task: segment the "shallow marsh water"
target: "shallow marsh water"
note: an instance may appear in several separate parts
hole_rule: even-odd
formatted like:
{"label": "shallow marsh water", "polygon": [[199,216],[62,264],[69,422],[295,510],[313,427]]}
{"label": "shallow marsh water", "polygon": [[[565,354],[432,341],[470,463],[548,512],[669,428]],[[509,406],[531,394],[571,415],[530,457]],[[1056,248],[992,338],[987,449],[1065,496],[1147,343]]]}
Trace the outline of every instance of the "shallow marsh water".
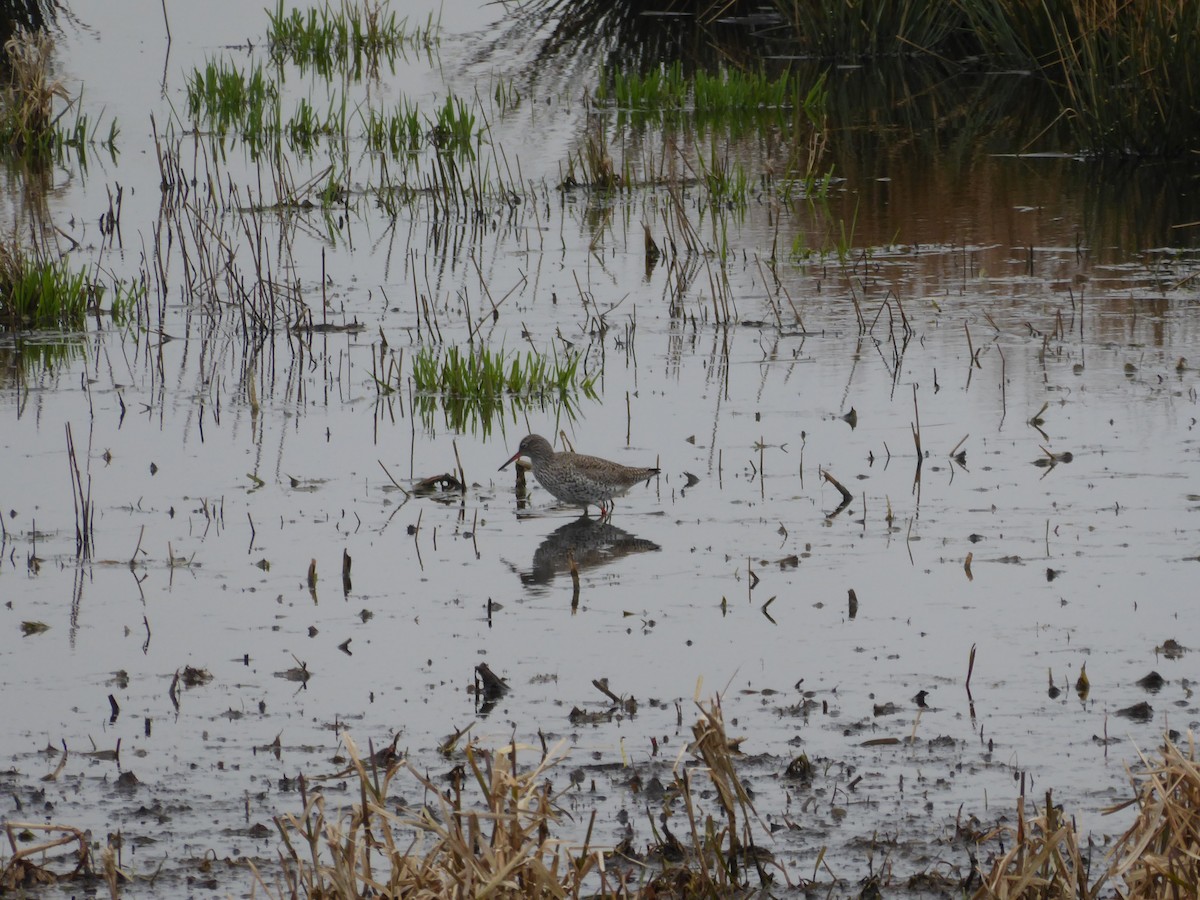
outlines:
{"label": "shallow marsh water", "polygon": [[[248,857],[268,871],[278,845],[271,817],[300,809],[295,777],[334,774],[343,730],[363,746],[398,742],[423,769],[449,769],[436,745],[465,725],[482,744],[565,738],[585,788],[570,796],[577,825],[596,807],[600,841],[652,842],[644,797],[630,787],[634,772],[660,775],[687,749],[694,699],[720,694],[731,733],[744,737],[745,776],[791,878],[809,878],[822,847],[837,893],[886,863],[897,877],[970,866],[954,824],[973,815],[982,829],[1012,813],[1023,775],[1032,797],[1049,789],[1100,843],[1129,825],[1099,812],[1129,794],[1125,767],[1164,730],[1196,727],[1196,654],[1162,655],[1164,642],[1200,645],[1195,606],[1200,317],[1194,180],[1138,175],[1113,181],[1072,157],[995,155],[984,149],[930,173],[918,154],[834,162],[839,181],[828,209],[814,217],[756,194],[743,212],[715,212],[695,183],[678,194],[709,254],[678,254],[647,271],[642,222],[666,245],[681,217],[664,187],[605,196],[555,188],[586,127],[582,84],[544,84],[512,113],[495,117],[491,140],[524,175],[522,201],[459,218],[416,203],[391,220],[362,195],[339,214],[299,208],[259,215],[272,265],[296,283],[315,320],[365,324],[361,331],[276,335],[250,354],[231,294],[187,298],[177,256],[144,330],[106,328],[75,338],[51,365],[8,360],[0,400],[4,562],[0,574],[0,747],[5,817],[123,833],[129,895],[249,894]],[[155,238],[180,220],[163,211],[152,130],[185,109],[182,76],[210,55],[262,47],[266,17],[231,3],[188,21],[190,5],[168,6],[174,39],[167,60],[160,8],[76,3],[59,39],[59,74],[121,123],[120,160],[55,169],[40,212],[81,244],[67,258],[131,279],[156,257]],[[601,385],[572,420],[550,404],[460,434],[415,410],[406,370],[432,324],[414,311],[414,292],[427,296],[445,343],[582,352]],[[618,504],[611,523],[581,522],[531,482],[531,507],[519,510],[511,472],[495,472],[526,432],[564,430],[578,450],[664,470]],[[482,52],[497,32],[474,29],[493,8],[445,8],[436,60],[406,62],[370,90],[435,105],[445,84],[460,94],[521,69],[520,51]],[[271,178],[236,146],[225,158],[188,137],[183,159],[197,178],[195,219],[217,222],[238,239],[237,276],[256,277],[237,204],[203,200],[206,169],[269,206]],[[78,563],[65,428],[70,427],[95,509],[94,558]],[[391,483],[455,471],[459,454],[467,492],[408,498]],[[636,715],[573,724],[570,711],[606,712],[597,679],[640,702]],[[472,692],[478,662],[508,679],[512,692],[485,711]],[[126,189],[119,244],[94,227],[117,183]],[[36,215],[8,173],[8,216],[26,230]],[[819,764],[811,786],[782,776],[801,751]],[[402,369],[401,390],[380,395],[381,359]],[[172,687],[185,665],[212,673],[207,684]],[[577,608],[564,562],[569,547],[582,570]],[[750,163],[770,154],[749,137],[733,145]],[[826,250],[770,262],[772,246]],[[830,517],[841,500],[825,469],[854,494],[849,507]],[[1155,669],[1167,683],[1153,695],[1135,682]],[[1145,700],[1153,708],[1146,722],[1117,714]],[[851,220],[846,259],[827,249]],[[1085,662],[1092,691],[1083,699],[1072,688]],[[299,184],[328,161],[296,161]],[[353,560],[350,590],[342,591],[343,552]],[[977,647],[969,701],[965,686],[970,647]],[[21,622],[44,622],[48,631],[23,637]]]}

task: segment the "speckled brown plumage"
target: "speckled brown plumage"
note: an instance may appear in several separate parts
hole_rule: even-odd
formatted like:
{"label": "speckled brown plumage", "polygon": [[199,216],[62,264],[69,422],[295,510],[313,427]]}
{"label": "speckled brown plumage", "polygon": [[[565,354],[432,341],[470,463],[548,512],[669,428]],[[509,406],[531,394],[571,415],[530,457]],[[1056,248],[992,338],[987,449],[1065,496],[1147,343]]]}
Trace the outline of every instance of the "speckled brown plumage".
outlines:
{"label": "speckled brown plumage", "polygon": [[624,495],[630,488],[659,474],[658,467],[630,467],[597,457],[567,452],[555,452],[549,442],[539,435],[531,434],[523,438],[516,453],[501,466],[501,470],[522,456],[530,459],[533,473],[540,485],[564,503],[583,507],[586,512],[588,506],[597,505],[603,516],[611,513],[613,499]]}

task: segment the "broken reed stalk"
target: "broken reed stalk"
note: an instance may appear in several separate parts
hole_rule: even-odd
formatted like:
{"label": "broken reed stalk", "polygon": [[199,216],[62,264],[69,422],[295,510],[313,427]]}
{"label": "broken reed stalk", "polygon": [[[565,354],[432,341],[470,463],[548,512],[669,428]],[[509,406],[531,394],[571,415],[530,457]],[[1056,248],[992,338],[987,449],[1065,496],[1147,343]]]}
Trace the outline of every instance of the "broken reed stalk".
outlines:
{"label": "broken reed stalk", "polygon": [[919,407],[917,400],[917,385],[913,383],[913,392],[914,408],[915,424],[912,429],[918,460],[918,469],[923,458],[920,432]]}
{"label": "broken reed stalk", "polygon": [[970,649],[969,655],[968,670],[965,685],[968,698],[972,699],[970,683],[975,662],[977,645],[973,643]]}
{"label": "broken reed stalk", "polygon": [[69,470],[72,488],[72,496],[75,514],[76,546],[76,556],[80,559],[91,559],[94,548],[93,514],[94,510],[90,495],[91,487],[90,464],[86,486],[80,472],[70,423],[66,423],[66,434]]}
{"label": "broken reed stalk", "polygon": [[851,493],[830,473],[824,469],[820,469],[819,471],[822,478],[836,488],[839,492],[843,501],[843,506],[851,502],[853,498]]}
{"label": "broken reed stalk", "polygon": [[452,443],[458,468],[461,493],[465,496],[466,490],[466,484],[465,471],[462,465],[456,439],[453,439]]}
{"label": "broken reed stalk", "polygon": [[[26,884],[45,884],[63,880],[69,880],[79,876],[90,876],[92,872],[88,833],[76,827],[46,823],[7,821],[4,826],[12,854],[0,875],[0,893],[15,890]],[[29,858],[72,843],[77,844],[77,857],[74,869],[70,872],[61,875],[48,870],[45,865],[46,859],[40,865]],[[17,832],[31,832],[60,833],[61,836],[18,849]]]}
{"label": "broken reed stalk", "polygon": [[574,549],[568,549],[567,555],[567,559],[572,582],[572,595],[571,608],[573,612],[577,610],[580,596],[580,578],[578,566],[574,556]]}

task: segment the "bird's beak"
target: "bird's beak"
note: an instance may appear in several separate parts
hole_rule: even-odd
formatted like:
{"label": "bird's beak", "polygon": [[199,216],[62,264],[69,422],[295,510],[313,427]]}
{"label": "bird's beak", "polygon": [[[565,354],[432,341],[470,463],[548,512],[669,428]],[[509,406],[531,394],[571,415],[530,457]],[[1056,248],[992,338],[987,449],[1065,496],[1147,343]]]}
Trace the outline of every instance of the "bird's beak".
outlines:
{"label": "bird's beak", "polygon": [[521,452],[519,450],[511,457],[500,467],[499,467],[498,471],[502,471],[521,456]]}

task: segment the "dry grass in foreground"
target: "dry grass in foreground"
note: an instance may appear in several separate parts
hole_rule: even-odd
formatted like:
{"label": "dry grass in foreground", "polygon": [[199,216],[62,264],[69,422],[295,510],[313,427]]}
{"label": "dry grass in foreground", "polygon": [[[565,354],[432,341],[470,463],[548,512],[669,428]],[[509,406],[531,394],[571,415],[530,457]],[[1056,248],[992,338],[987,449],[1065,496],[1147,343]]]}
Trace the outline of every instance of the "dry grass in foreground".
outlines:
{"label": "dry grass in foreground", "polygon": [[[281,866],[269,881],[257,870],[254,877],[267,895],[278,900],[347,900],[360,897],[491,898],[661,898],[745,896],[765,888],[821,888],[814,884],[793,885],[770,852],[754,845],[757,816],[733,765],[736,752],[725,734],[719,701],[701,706],[687,765],[681,759],[663,805],[669,812],[654,827],[655,846],[643,857],[630,847],[600,848],[590,844],[595,813],[581,845],[554,837],[554,831],[567,816],[549,782],[550,770],[566,756],[562,744],[550,751],[511,744],[490,752],[470,743],[464,750],[465,762],[450,772],[444,791],[389,747],[364,759],[347,736],[349,767],[331,777],[358,779],[359,801],[349,811],[328,812],[324,795],[310,785],[301,789],[302,813],[278,817]],[[1090,900],[1114,896],[1130,900],[1194,900],[1200,880],[1200,773],[1193,736],[1185,752],[1168,740],[1158,762],[1142,757],[1142,768],[1130,774],[1135,796],[1108,813],[1137,805],[1136,820],[1102,860],[1093,860],[1093,846],[1082,847],[1071,821],[1047,796],[1046,808],[1028,820],[1019,801],[1016,824],[986,836],[979,843],[1002,846],[971,900]],[[126,878],[109,849],[101,873],[93,869],[87,839],[74,828],[7,822],[12,853],[0,873],[0,895],[48,884],[103,880],[115,900]],[[426,803],[399,811],[388,800],[390,784],[404,771],[425,791]],[[18,828],[44,831],[45,841],[18,851]],[[517,764],[518,752],[537,761],[523,770]],[[711,813],[701,810],[700,793],[710,796]],[[679,820],[682,839],[671,832],[670,822]],[[70,852],[54,858],[51,851],[61,846]],[[74,861],[72,871],[53,871]]]}
{"label": "dry grass in foreground", "polygon": [[[689,749],[695,761],[678,765],[670,792],[686,826],[682,841],[664,819],[651,854],[638,858],[631,848],[601,849],[590,844],[595,814],[582,844],[572,844],[553,836],[564,815],[549,782],[549,772],[564,756],[561,744],[522,772],[517,765],[518,752],[540,755],[534,748],[511,745],[490,753],[468,744],[465,765],[453,770],[444,793],[406,762],[386,757],[365,761],[347,737],[351,768],[360,783],[360,802],[349,812],[327,819],[324,796],[306,792],[303,814],[277,820],[284,843],[282,883],[266,889],[276,898],[438,897],[718,897],[740,895],[768,885],[793,886],[770,852],[755,846],[752,826],[758,818],[735,769],[732,746],[725,733],[718,700],[701,707]],[[1200,774],[1192,738],[1186,753],[1169,741],[1158,763],[1142,757],[1143,768],[1130,776],[1135,796],[1109,813],[1137,804],[1137,819],[1102,861],[1092,862],[1092,847],[1081,848],[1074,826],[1049,797],[1042,814],[1026,819],[1023,799],[1018,805],[1016,825],[993,833],[984,840],[1009,847],[994,860],[972,900],[1031,898],[1085,900],[1114,895],[1134,900],[1182,900],[1195,897],[1200,878]],[[387,807],[388,786],[403,769],[416,779],[434,803],[398,813]],[[697,774],[715,799],[712,815],[698,809]],[[464,799],[464,785],[474,780],[482,803]]]}
{"label": "dry grass in foreground", "polygon": [[[553,830],[565,816],[547,773],[566,755],[561,743],[551,751],[513,744],[489,752],[469,743],[464,763],[450,772],[445,792],[389,749],[364,759],[348,736],[344,738],[351,766],[336,777],[357,776],[360,792],[358,805],[331,816],[324,796],[309,785],[302,791],[303,813],[276,819],[283,842],[281,879],[271,885],[256,871],[257,880],[268,894],[277,898],[440,897],[627,897],[651,894],[658,897],[728,896],[746,891],[750,881],[771,884],[767,869],[779,867],[753,842],[752,825],[757,817],[732,763],[733,748],[725,733],[718,701],[701,706],[690,751],[702,766],[677,764],[673,788],[688,837],[680,842],[664,820],[653,864],[591,845],[594,812],[582,845],[555,838]],[[389,785],[404,770],[426,791],[427,803],[399,812],[387,803]],[[699,773],[712,793],[715,815],[701,813],[693,784]],[[518,753],[528,753],[538,761],[522,771],[517,764]],[[469,799],[471,781],[478,789],[479,803]]]}
{"label": "dry grass in foreground", "polygon": [[1053,804],[1048,794],[1046,808],[1033,820],[1025,820],[1023,802],[1018,803],[1016,826],[1005,830],[1013,846],[995,861],[972,900],[1015,900],[1019,898],[1045,898],[1049,900],[1090,900],[1104,896],[1117,896],[1131,900],[1186,900],[1197,897],[1200,887],[1200,768],[1197,764],[1195,737],[1189,734],[1187,753],[1168,740],[1162,752],[1162,761],[1154,764],[1142,754],[1143,770],[1129,773],[1135,794],[1132,799],[1105,811],[1112,814],[1136,803],[1138,810],[1136,820],[1108,853],[1105,865],[1090,882],[1089,854],[1082,851],[1073,825]]}

